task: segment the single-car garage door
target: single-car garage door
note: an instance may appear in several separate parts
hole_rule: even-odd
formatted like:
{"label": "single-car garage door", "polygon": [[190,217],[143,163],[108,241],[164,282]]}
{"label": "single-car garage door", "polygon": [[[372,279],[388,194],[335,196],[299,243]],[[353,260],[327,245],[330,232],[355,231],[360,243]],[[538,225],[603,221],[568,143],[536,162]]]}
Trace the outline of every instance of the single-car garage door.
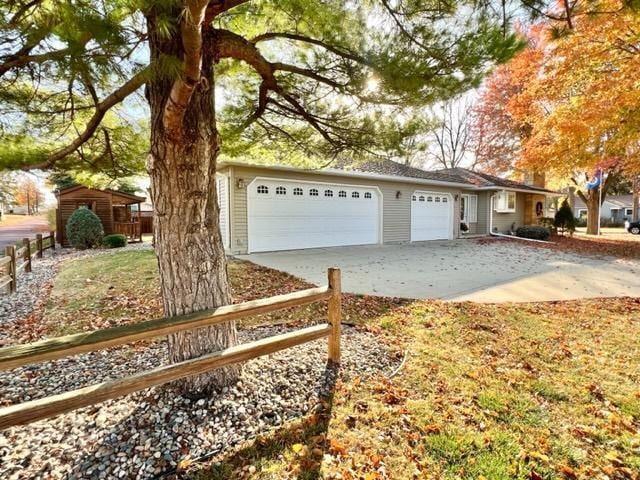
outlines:
{"label": "single-car garage door", "polygon": [[447,239],[451,238],[452,234],[452,200],[450,194],[435,192],[417,191],[413,193],[411,201],[411,241],[417,241]]}
{"label": "single-car garage door", "polygon": [[381,195],[378,189],[373,187],[322,183],[299,182],[283,180],[257,178],[249,185],[247,194],[248,226],[248,253],[321,247],[374,244],[379,243],[380,227],[380,213]]}

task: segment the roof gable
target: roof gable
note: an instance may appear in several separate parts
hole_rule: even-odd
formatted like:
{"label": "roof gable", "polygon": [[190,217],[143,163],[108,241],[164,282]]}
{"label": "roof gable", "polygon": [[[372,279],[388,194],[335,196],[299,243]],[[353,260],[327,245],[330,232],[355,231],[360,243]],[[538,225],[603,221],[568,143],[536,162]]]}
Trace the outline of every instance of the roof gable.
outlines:
{"label": "roof gable", "polygon": [[116,198],[120,201],[125,204],[142,203],[146,201],[146,197],[142,197],[127,193],[109,189],[103,189],[105,190],[91,188],[81,185],[76,185],[57,190],[55,194],[58,197],[69,195],[73,195],[82,191],[86,191],[95,194],[103,196],[111,196],[112,198]]}

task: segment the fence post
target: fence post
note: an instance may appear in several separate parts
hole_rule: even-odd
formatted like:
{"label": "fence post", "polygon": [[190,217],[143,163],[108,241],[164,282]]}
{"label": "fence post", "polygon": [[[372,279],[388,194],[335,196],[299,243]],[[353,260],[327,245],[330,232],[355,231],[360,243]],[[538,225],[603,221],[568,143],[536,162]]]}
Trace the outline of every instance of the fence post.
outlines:
{"label": "fence post", "polygon": [[9,276],[11,277],[11,281],[9,284],[9,289],[10,293],[16,292],[17,282],[16,259],[15,250],[15,246],[5,246],[5,255],[11,259],[8,265],[9,271]]}
{"label": "fence post", "polygon": [[24,238],[23,243],[25,250],[23,257],[23,261],[26,262],[25,271],[27,273],[32,271],[31,258],[31,243],[29,238]]}
{"label": "fence post", "polygon": [[54,252],[55,250],[55,232],[53,231],[48,232],[50,233],[51,248]]}
{"label": "fence post", "polygon": [[328,268],[328,284],[332,291],[332,295],[328,301],[328,319],[332,328],[328,344],[328,358],[329,362],[336,364],[340,363],[341,318],[342,314],[341,309],[341,276],[340,269],[336,268]]}
{"label": "fence post", "polygon": [[43,256],[43,239],[42,234],[38,233],[37,235],[36,233],[36,242],[37,254],[37,258],[42,258]]}

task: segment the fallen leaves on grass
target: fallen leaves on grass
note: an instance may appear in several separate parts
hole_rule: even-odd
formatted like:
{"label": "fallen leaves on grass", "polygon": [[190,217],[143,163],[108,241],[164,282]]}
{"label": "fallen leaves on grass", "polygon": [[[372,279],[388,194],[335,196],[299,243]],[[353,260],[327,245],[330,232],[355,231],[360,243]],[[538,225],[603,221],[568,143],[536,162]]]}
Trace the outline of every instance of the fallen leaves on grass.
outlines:
{"label": "fallen leaves on grass", "polygon": [[516,242],[520,245],[524,245],[534,248],[542,248],[554,250],[570,252],[585,255],[608,256],[630,259],[640,259],[640,242],[632,240],[617,240],[604,238],[596,236],[553,236],[548,243],[541,243],[525,242],[521,240],[505,238],[493,238],[476,240],[478,243],[485,244],[496,242]]}

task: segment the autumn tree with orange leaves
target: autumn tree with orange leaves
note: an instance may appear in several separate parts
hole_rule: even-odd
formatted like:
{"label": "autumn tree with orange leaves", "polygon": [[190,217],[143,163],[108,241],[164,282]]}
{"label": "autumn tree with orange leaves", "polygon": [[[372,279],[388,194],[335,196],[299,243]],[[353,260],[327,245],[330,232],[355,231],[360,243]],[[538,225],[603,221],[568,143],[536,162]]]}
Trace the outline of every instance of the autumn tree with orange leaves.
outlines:
{"label": "autumn tree with orange leaves", "polygon": [[590,8],[597,9],[598,14],[582,14],[576,9],[568,27],[566,19],[553,20],[549,17],[529,32],[529,46],[508,64],[497,69],[487,82],[475,114],[476,147],[482,164],[496,171],[519,169],[545,172],[559,178],[570,179],[588,209],[588,233],[596,234],[598,221],[598,191],[586,191],[585,184],[597,169],[602,169],[606,179],[603,188],[603,201],[609,187],[623,174],[631,178],[640,174],[640,83],[637,78],[640,67],[640,15],[635,5],[617,0],[605,0]]}
{"label": "autumn tree with orange leaves", "polygon": [[17,187],[15,198],[16,202],[20,205],[23,205],[27,207],[27,215],[34,215],[38,213],[40,206],[44,201],[44,195],[34,180],[28,177],[20,181]]}
{"label": "autumn tree with orange leaves", "polygon": [[472,149],[475,157],[475,165],[484,171],[498,175],[510,173],[514,170],[520,156],[522,143],[530,134],[532,127],[525,115],[514,115],[514,109],[521,113],[521,97],[529,82],[534,78],[542,63],[543,53],[539,46],[540,26],[529,33],[526,48],[509,62],[496,68],[491,76],[486,80],[480,99],[472,110],[470,124]]}

